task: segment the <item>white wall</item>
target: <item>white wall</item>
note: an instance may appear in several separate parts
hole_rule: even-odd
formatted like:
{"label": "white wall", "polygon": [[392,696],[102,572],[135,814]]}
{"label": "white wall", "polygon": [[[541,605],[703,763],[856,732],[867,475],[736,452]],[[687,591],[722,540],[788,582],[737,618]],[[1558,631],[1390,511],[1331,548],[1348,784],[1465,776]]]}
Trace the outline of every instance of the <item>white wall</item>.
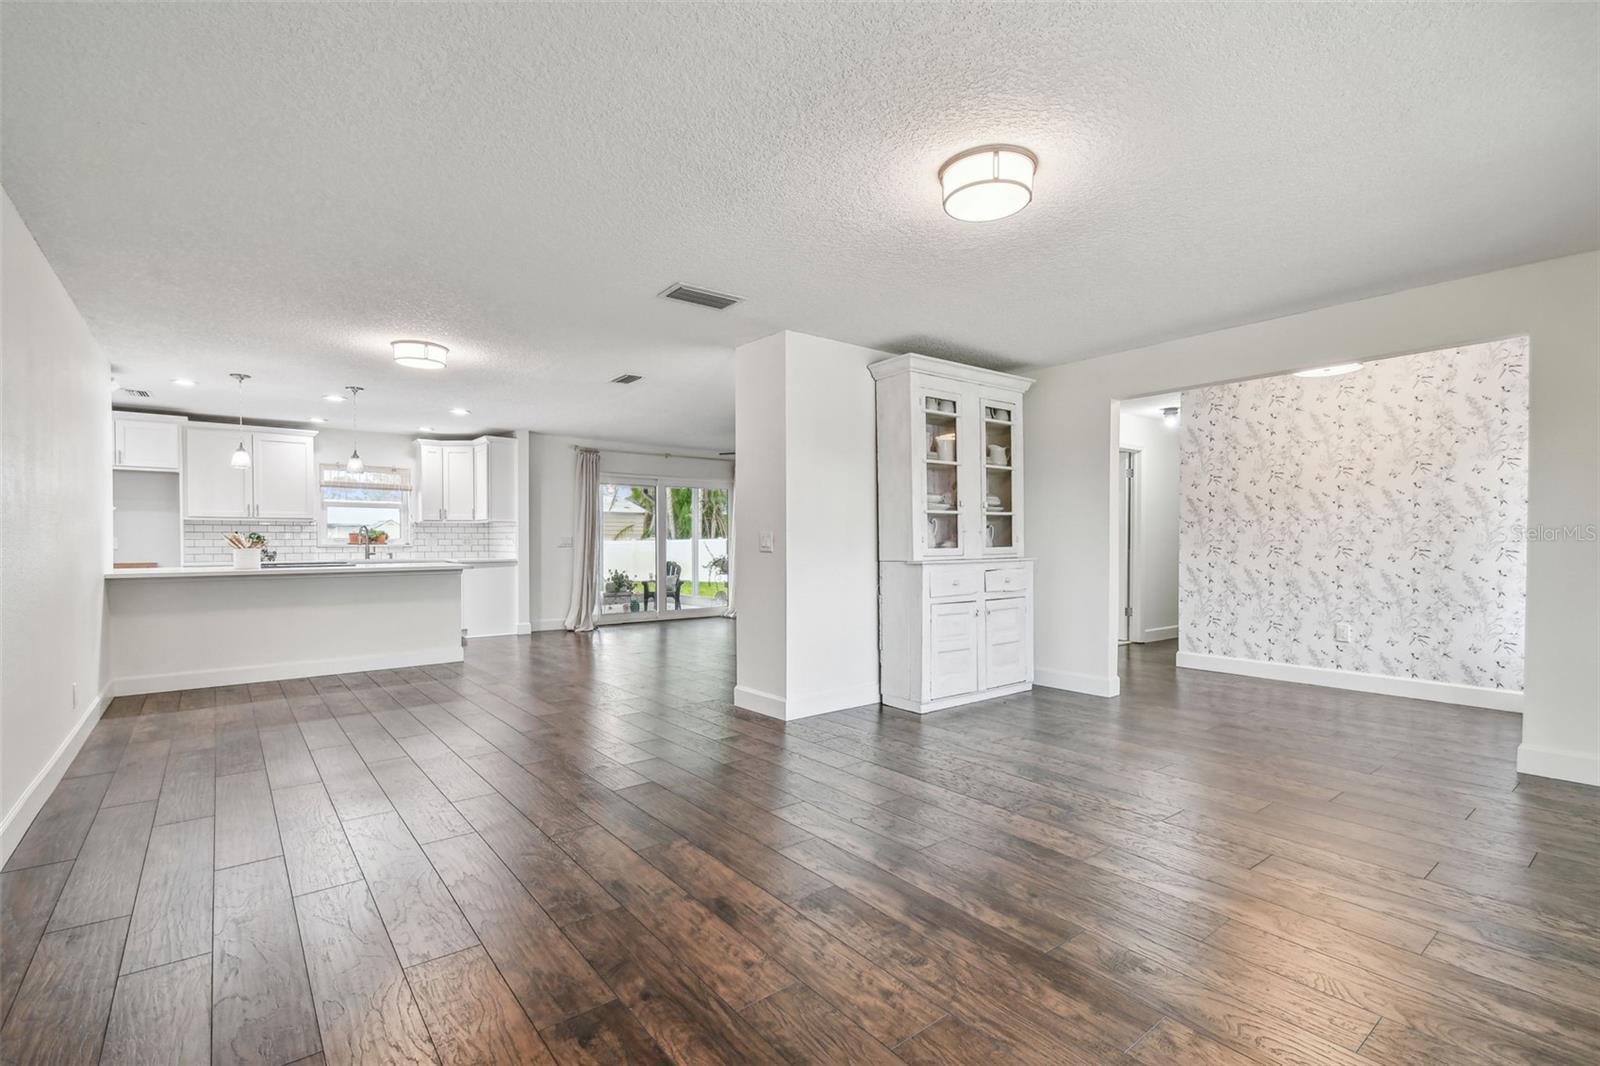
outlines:
{"label": "white wall", "polygon": [[[760,712],[782,716],[788,676],[786,625],[787,611],[787,560],[785,380],[787,334],[779,333],[737,348],[735,355],[735,446],[737,461],[734,503],[734,525],[737,621],[736,636],[736,702],[743,706],[766,700]],[[772,552],[760,552],[758,543],[763,532],[772,536]]]}
{"label": "white wall", "polygon": [[[734,525],[739,623],[736,704],[762,713],[791,719],[878,701],[879,686],[877,627],[876,438],[875,391],[868,365],[888,357],[887,353],[788,331],[741,347],[736,352],[736,444],[738,459]],[[761,532],[773,533],[774,552],[758,552]]]}
{"label": "white wall", "polygon": [[1123,412],[1120,418],[1119,446],[1138,452],[1136,517],[1131,557],[1136,573],[1133,584],[1136,629],[1130,631],[1130,639],[1138,643],[1176,638],[1178,630],[1178,433],[1158,419]]}
{"label": "white wall", "polygon": [[1027,448],[1037,459],[1028,468],[1028,542],[1037,559],[1037,658],[1041,683],[1106,695],[1116,694],[1114,624],[1116,556],[1111,521],[1115,489],[1118,399],[1356,360],[1445,348],[1522,335],[1530,336],[1530,466],[1526,678],[1520,770],[1600,784],[1600,586],[1600,551],[1592,532],[1600,523],[1600,429],[1594,411],[1600,392],[1600,254],[1587,253],[1364,300],[1038,371],[1027,401]]}
{"label": "white wall", "polygon": [[[732,461],[672,455],[673,445],[623,444],[609,441],[527,433],[529,484],[529,610],[534,631],[561,629],[569,607],[573,558],[575,445],[599,449],[602,474],[673,477],[695,480],[732,480]],[[628,454],[661,451],[661,455]]]}
{"label": "white wall", "polygon": [[99,714],[106,677],[104,649],[104,573],[110,563],[110,371],[83,320],[6,195],[0,194],[0,291],[0,464],[3,468],[3,492],[0,496],[0,812],[0,853],[9,854]]}

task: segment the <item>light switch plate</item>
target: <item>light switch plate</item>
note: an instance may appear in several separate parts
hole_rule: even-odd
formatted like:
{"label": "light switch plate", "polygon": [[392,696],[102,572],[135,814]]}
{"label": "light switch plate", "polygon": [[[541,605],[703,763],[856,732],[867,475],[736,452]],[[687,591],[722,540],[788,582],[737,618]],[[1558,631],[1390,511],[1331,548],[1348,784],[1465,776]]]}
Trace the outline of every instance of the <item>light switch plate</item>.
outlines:
{"label": "light switch plate", "polygon": [[569,536],[560,539],[556,546],[559,548],[573,548],[573,538]]}
{"label": "light switch plate", "polygon": [[759,551],[763,553],[772,553],[774,550],[774,533],[770,531],[761,531],[759,534]]}

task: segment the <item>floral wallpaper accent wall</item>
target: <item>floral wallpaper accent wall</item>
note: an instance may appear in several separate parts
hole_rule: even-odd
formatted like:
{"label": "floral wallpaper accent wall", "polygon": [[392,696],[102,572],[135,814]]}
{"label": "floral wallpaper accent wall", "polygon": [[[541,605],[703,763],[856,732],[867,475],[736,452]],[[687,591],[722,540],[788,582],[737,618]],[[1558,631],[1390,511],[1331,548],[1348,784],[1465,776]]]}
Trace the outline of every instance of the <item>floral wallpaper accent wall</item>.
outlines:
{"label": "floral wallpaper accent wall", "polygon": [[[1190,652],[1521,691],[1523,684],[1528,417],[1528,341],[1527,337],[1376,361],[1344,377],[1279,377],[1191,390],[1183,394],[1180,448],[1180,649]],[[1334,640],[1338,623],[1351,624],[1350,642]]]}

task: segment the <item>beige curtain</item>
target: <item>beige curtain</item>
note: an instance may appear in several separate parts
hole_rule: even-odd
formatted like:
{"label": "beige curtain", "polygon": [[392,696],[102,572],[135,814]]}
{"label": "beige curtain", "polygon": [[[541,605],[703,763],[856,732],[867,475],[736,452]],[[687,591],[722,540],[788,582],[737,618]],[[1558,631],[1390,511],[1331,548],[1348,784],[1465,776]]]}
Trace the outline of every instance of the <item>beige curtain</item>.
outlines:
{"label": "beige curtain", "polygon": [[564,625],[568,631],[585,632],[594,630],[598,604],[599,590],[600,548],[597,521],[599,502],[599,454],[595,449],[579,448],[575,453],[573,552],[572,579],[569,610]]}
{"label": "beige curtain", "polygon": [[[728,531],[727,546],[729,565],[728,574],[727,601],[722,616],[729,618],[736,618],[735,596],[737,581],[737,561],[735,547],[735,530],[733,526],[734,500],[734,489],[730,488],[728,504]],[[730,463],[730,481],[733,480],[733,468]]]}

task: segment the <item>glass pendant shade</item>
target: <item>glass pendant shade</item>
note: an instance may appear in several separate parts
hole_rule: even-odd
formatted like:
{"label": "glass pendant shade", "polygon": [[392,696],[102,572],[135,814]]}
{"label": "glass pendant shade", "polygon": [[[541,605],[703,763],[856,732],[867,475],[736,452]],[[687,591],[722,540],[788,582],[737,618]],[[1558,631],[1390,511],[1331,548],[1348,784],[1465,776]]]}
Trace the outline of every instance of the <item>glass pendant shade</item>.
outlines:
{"label": "glass pendant shade", "polygon": [[230,460],[231,467],[238,469],[246,469],[251,467],[252,463],[251,455],[241,440]]}
{"label": "glass pendant shade", "polygon": [[364,471],[364,464],[357,450],[353,450],[351,455],[346,464],[347,471],[351,473],[359,473]]}

